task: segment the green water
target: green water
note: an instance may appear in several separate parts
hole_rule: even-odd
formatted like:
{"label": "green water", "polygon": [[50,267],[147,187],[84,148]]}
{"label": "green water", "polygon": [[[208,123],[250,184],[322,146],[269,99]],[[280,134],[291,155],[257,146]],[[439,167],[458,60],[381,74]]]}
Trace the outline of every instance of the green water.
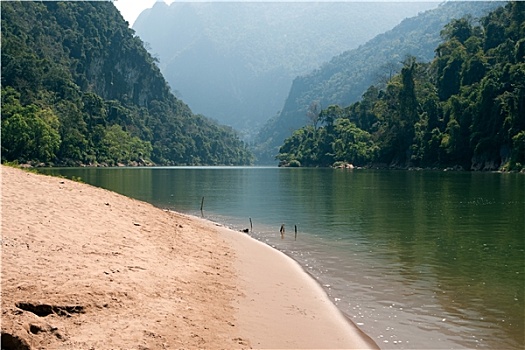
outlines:
{"label": "green water", "polygon": [[[497,349],[524,349],[525,219],[525,175],[515,174],[451,172],[425,172],[321,169],[237,168],[62,168],[44,170],[48,173],[80,177],[85,182],[149,202],[160,207],[200,215],[201,200],[204,196],[202,216],[227,224],[237,229],[249,227],[249,217],[254,224],[253,236],[283,251],[297,260],[323,285],[331,298],[356,324],[373,338],[381,348],[408,349],[456,349],[474,348]],[[278,228],[284,223],[286,228],[285,238],[281,239]],[[298,229],[297,241],[294,232],[295,225]]]}

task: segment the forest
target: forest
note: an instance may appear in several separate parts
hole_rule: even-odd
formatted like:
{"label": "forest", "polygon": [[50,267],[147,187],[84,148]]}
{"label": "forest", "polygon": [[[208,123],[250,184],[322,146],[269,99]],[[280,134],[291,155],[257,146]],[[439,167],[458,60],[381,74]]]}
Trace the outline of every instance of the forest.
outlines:
{"label": "forest", "polygon": [[245,165],[253,163],[253,156],[233,129],[221,125],[201,115],[195,115],[186,104],[174,96],[158,68],[156,59],[147,52],[142,41],[128,25],[111,2],[34,2],[1,2],[1,70],[2,133],[1,144],[2,162],[10,162],[52,166],[107,165]]}
{"label": "forest", "polygon": [[393,76],[384,84],[370,86],[359,101],[345,107],[333,105],[321,110],[319,103],[311,102],[307,112],[309,124],[293,133],[280,148],[277,158],[282,166],[337,166],[344,163],[359,166],[382,166],[400,168],[451,168],[469,170],[525,171],[525,2],[510,2],[478,20],[470,16],[452,20],[441,31],[442,42],[435,49],[435,58],[430,62],[421,62],[412,56],[405,57],[400,73]]}
{"label": "forest", "polygon": [[358,48],[346,51],[334,57],[317,69],[305,75],[299,76],[294,80],[288,96],[279,114],[269,120],[259,132],[256,139],[256,155],[259,160],[274,161],[274,158],[283,142],[295,130],[308,124],[307,111],[309,105],[316,100],[320,108],[325,108],[333,104],[347,106],[359,100],[370,85],[383,84],[395,74],[399,73],[403,65],[403,59],[408,55],[416,57],[418,61],[427,62],[432,60],[435,54],[434,50],[442,41],[440,33],[444,26],[452,20],[461,18],[468,15],[478,18],[483,17],[496,8],[505,4],[497,1],[446,1],[435,8],[421,13],[414,17],[407,18],[390,30],[375,37]]}

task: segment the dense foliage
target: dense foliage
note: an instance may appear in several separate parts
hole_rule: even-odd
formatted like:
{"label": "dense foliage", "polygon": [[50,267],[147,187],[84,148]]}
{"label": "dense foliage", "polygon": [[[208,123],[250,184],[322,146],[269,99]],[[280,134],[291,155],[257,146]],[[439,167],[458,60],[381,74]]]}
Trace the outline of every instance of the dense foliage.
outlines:
{"label": "dense foliage", "polygon": [[340,161],[360,165],[378,163],[400,167],[448,167],[453,166],[475,170],[521,170],[525,168],[525,2],[511,2],[492,12],[476,23],[469,17],[453,20],[440,32],[444,40],[437,48],[432,63],[420,63],[413,57],[406,57],[401,72],[391,78],[383,89],[371,85],[360,101],[345,108],[331,106],[315,115],[312,125],[301,128],[285,141],[277,158],[285,164],[311,166],[328,166]]}
{"label": "dense foliage", "polygon": [[2,67],[2,161],[11,161],[69,165],[92,164],[132,164],[187,165],[206,164],[242,165],[251,163],[253,157],[231,128],[221,126],[202,116],[193,114],[187,105],[174,97],[151,55],[145,49],[142,42],[128,26],[112,3],[104,1],[82,2],[18,2],[1,2],[2,46],[1,59]]}
{"label": "dense foliage", "polygon": [[450,20],[460,18],[468,14],[478,18],[504,3],[495,1],[487,2],[449,1],[436,8],[406,19],[393,29],[376,37],[358,48],[340,54],[307,75],[296,77],[281,112],[265,124],[257,138],[257,158],[272,161],[284,139],[290,135],[292,131],[307,124],[308,120],[306,116],[308,107],[314,102],[324,108],[333,104],[344,106],[357,102],[371,84],[383,85],[395,74],[400,72],[403,59],[408,55],[415,56],[420,62],[433,60],[435,47],[441,43],[440,31]]}

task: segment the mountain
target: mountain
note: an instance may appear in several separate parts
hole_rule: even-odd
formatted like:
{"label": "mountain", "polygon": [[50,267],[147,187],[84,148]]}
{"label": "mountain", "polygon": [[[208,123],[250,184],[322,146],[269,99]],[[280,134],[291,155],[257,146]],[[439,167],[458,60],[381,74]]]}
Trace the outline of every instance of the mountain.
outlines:
{"label": "mountain", "polygon": [[153,57],[148,53],[139,37],[129,27],[111,1],[78,2],[32,1],[5,2],[1,1],[2,135],[2,161],[12,161],[63,165],[132,164],[187,165],[206,164],[242,165],[251,163],[252,155],[233,130],[192,112],[188,106],[172,94]]}
{"label": "mountain", "polygon": [[472,170],[505,170],[525,171],[525,2],[508,2],[477,21],[470,17],[451,20],[440,33],[444,41],[435,47],[435,59],[430,62],[418,62],[413,56],[405,59],[400,73],[393,76],[382,86],[370,86],[361,100],[345,108],[333,105],[321,111],[312,125],[308,125],[294,132],[280,149],[278,158],[285,164],[297,166],[330,166],[335,163],[363,165],[376,164],[393,167],[448,167]]}
{"label": "mountain", "polygon": [[438,3],[404,2],[277,2],[176,2],[168,6],[163,1],[140,14],[133,27],[141,38],[149,44],[151,54],[160,59],[159,67],[177,95],[185,100],[193,110],[240,130],[248,137],[281,108],[295,76],[310,71],[340,52],[356,47],[397,24],[403,19],[430,8],[436,7]]}
{"label": "mountain", "polygon": [[433,59],[437,45],[441,42],[440,33],[444,26],[453,19],[469,15],[477,19],[495,8],[505,4],[502,2],[461,1],[463,2],[447,2],[440,4],[437,8],[429,10],[414,17],[406,19],[390,31],[379,35],[358,48],[342,53],[308,74],[296,77],[281,112],[265,124],[254,141],[257,146],[256,155],[261,163],[271,163],[284,139],[291,135],[293,131],[309,123],[307,115],[309,108],[320,109],[333,105],[346,106],[360,99],[370,85],[384,82],[399,71],[407,55],[415,56],[419,61],[429,61]]}

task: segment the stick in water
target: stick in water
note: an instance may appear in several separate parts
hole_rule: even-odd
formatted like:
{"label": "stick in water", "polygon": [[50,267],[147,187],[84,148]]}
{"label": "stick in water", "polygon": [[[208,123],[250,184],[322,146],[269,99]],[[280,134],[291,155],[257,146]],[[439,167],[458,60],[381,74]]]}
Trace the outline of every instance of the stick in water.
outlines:
{"label": "stick in water", "polygon": [[253,232],[253,229],[252,220],[253,219],[249,218],[250,224],[250,231]]}
{"label": "stick in water", "polygon": [[204,196],[203,196],[201,201],[201,205],[200,209],[201,213],[203,210]]}
{"label": "stick in water", "polygon": [[297,238],[297,225],[294,225],[295,231],[295,241]]}

